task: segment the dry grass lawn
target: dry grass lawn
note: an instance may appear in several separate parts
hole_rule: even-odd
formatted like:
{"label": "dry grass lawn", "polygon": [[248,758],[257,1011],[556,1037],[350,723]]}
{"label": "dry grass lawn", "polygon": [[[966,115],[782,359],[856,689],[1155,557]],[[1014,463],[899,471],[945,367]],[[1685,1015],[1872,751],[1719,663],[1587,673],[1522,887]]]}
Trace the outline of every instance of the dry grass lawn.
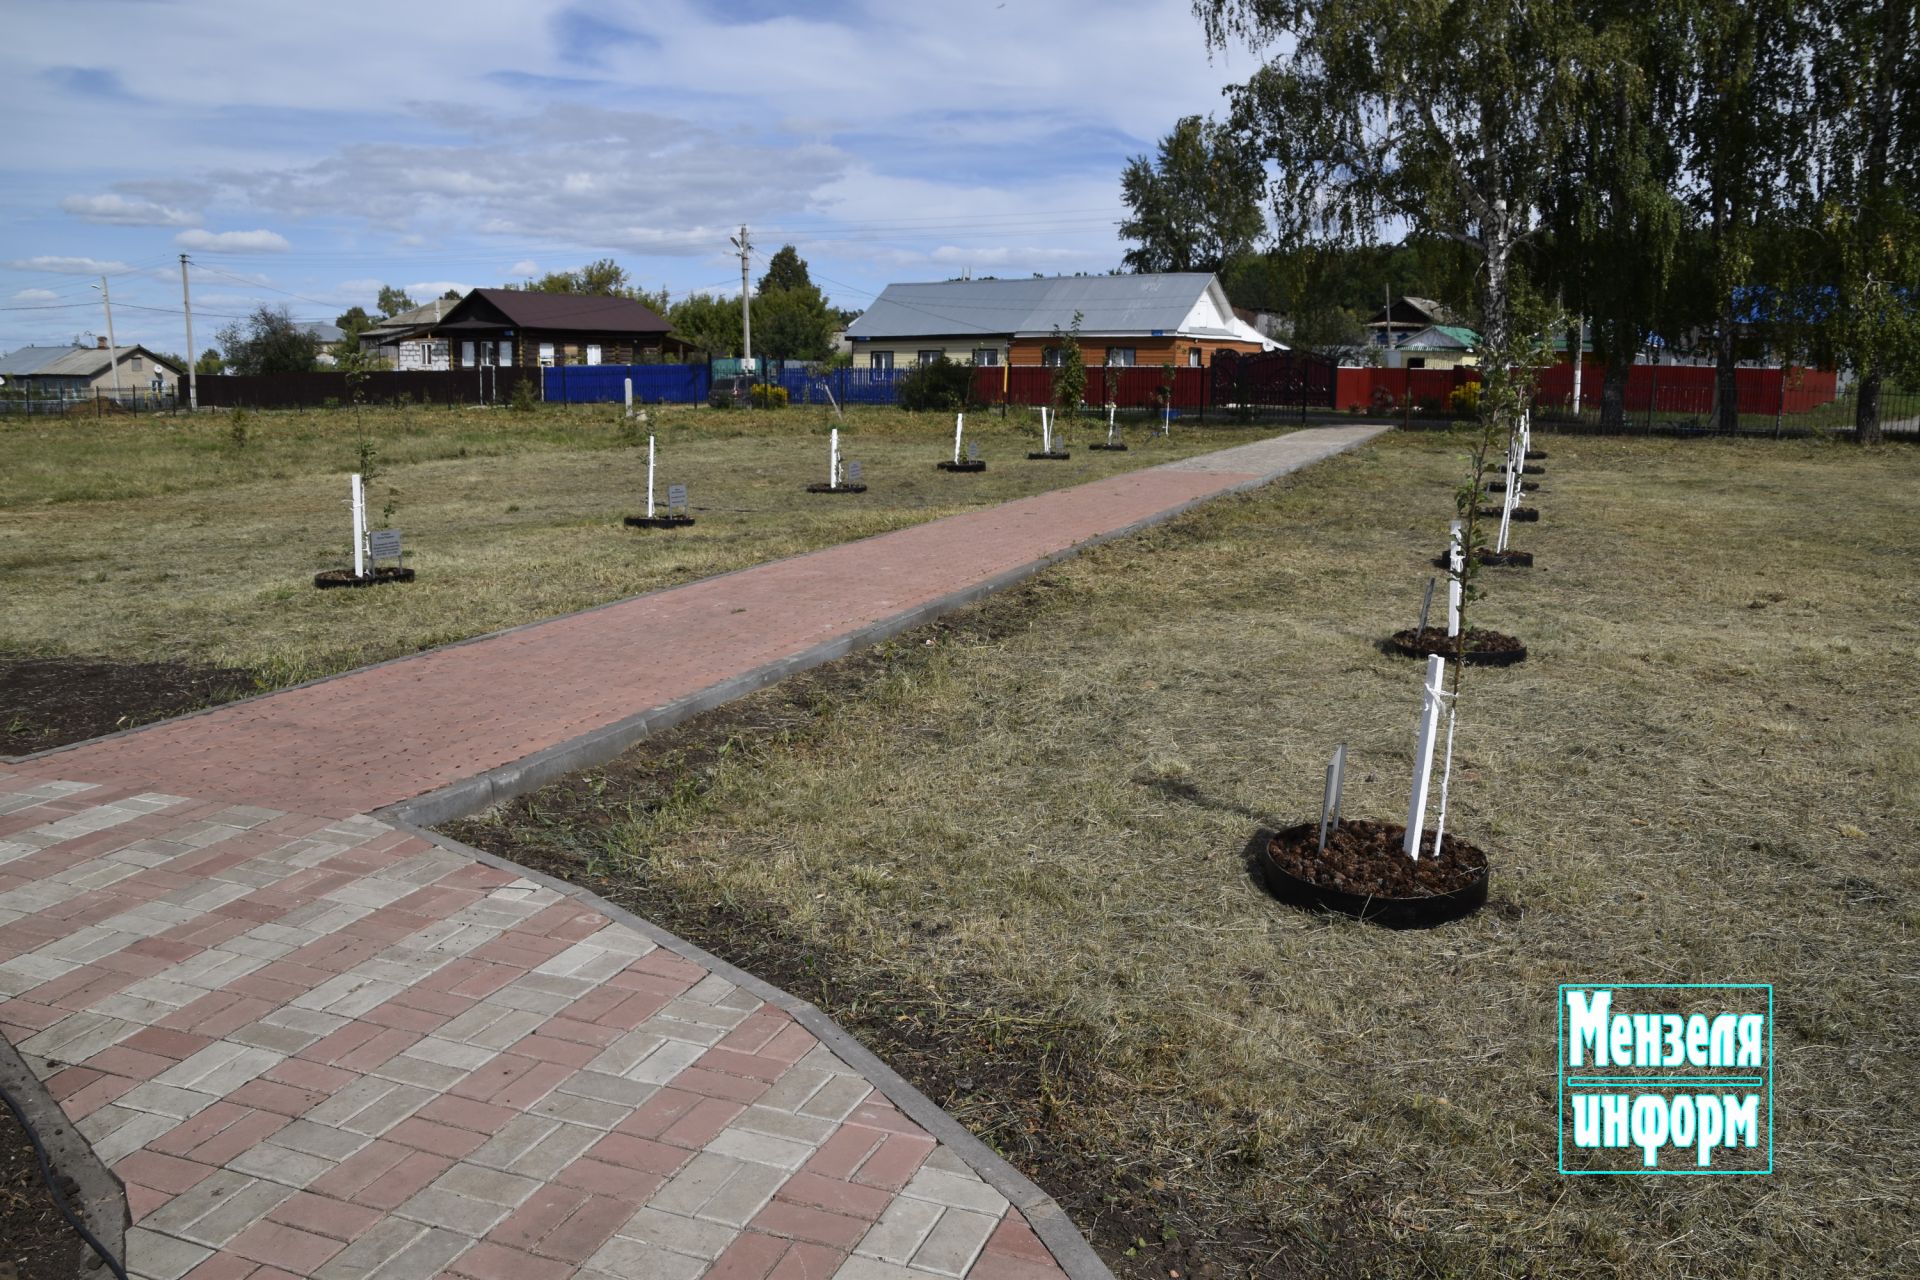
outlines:
{"label": "dry grass lawn", "polygon": [[[1412,619],[1442,537],[1462,444],[1445,436],[1396,437],[1057,567],[1029,586],[845,665],[771,689],[599,770],[457,827],[460,837],[569,873],[825,1006],[1057,1195],[1125,1276],[1885,1276],[1918,1274],[1920,977],[1920,451],[1792,443],[1549,438],[1543,524],[1519,531],[1538,569],[1490,572],[1479,619],[1529,642],[1525,665],[1468,674],[1450,826],[1493,852],[1493,900],[1481,914],[1434,932],[1399,934],[1281,907],[1251,882],[1241,853],[1257,826],[1311,816],[1331,747],[1349,743],[1349,814],[1403,815],[1418,667],[1374,647]],[[1777,1006],[1777,1173],[1767,1178],[1562,1178],[1555,1161],[1555,985],[1593,981],[1775,983]]]}
{"label": "dry grass lawn", "polygon": [[[975,414],[970,431],[991,465],[982,476],[949,476],[932,465],[951,450],[952,416],[855,409],[841,425],[846,456],[863,461],[870,492],[851,498],[810,497],[803,486],[825,479],[829,416],[818,407],[756,413],[677,408],[651,410],[661,449],[660,502],[668,483],[687,483],[698,524],[670,534],[627,531],[621,517],[644,512],[645,429],[626,428],[616,405],[518,413],[501,409],[391,408],[245,415],[246,442],[235,443],[232,416],[0,420],[0,571],[8,585],[0,615],[0,656],[93,655],[128,661],[182,661],[246,669],[268,688],[921,521],[1244,441],[1268,430],[1179,427],[1171,440],[1135,439],[1131,453],[1076,452],[1069,464],[1027,464],[1023,455],[1039,431],[1024,415]],[[420,579],[408,587],[316,592],[311,575],[350,562],[345,493],[363,431],[379,453],[369,505],[376,527],[388,502]]]}

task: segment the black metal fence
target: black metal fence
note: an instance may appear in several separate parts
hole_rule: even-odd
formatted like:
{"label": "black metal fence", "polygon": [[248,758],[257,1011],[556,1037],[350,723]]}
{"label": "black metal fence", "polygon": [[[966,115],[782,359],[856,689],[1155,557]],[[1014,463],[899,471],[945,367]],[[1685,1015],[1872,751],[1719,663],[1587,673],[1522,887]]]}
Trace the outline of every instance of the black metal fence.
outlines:
{"label": "black metal fence", "polygon": [[541,399],[541,370],[490,366],[444,371],[386,371],[355,375],[338,372],[320,372],[201,377],[197,395],[199,407],[266,409],[335,407],[361,403],[372,405],[443,405],[510,404],[522,382],[530,384],[532,398]]}

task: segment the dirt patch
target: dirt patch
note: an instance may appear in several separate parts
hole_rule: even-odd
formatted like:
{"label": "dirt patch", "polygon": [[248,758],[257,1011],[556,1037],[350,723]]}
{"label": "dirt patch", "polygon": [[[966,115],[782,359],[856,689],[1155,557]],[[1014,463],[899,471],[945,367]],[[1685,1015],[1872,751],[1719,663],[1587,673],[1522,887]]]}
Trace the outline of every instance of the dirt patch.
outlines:
{"label": "dirt patch", "polygon": [[250,695],[258,689],[252,675],[244,670],[184,662],[119,662],[98,658],[70,657],[62,658],[0,658],[0,755],[22,755],[76,742]]}
{"label": "dirt patch", "polygon": [[1438,896],[1463,888],[1486,873],[1486,858],[1477,848],[1444,835],[1440,854],[1411,859],[1403,852],[1404,826],[1369,820],[1341,821],[1329,834],[1325,852],[1318,850],[1317,830],[1311,823],[1270,837],[1267,853],[1275,865],[1293,877],[1349,894],[1404,898]]}
{"label": "dirt patch", "polygon": [[1390,650],[1403,655],[1421,657],[1435,655],[1450,657],[1456,653],[1459,642],[1464,640],[1465,660],[1472,665],[1508,665],[1524,660],[1527,655],[1526,646],[1515,637],[1494,631],[1470,628],[1460,637],[1450,636],[1444,627],[1429,626],[1423,630],[1407,629],[1394,633],[1387,643]]}
{"label": "dirt patch", "polygon": [[[0,1105],[0,1276],[8,1280],[72,1280],[79,1272],[83,1243],[61,1216],[41,1178],[28,1136],[8,1108]],[[78,1197],[79,1188],[56,1171],[56,1178],[63,1178],[62,1190],[70,1202]]]}

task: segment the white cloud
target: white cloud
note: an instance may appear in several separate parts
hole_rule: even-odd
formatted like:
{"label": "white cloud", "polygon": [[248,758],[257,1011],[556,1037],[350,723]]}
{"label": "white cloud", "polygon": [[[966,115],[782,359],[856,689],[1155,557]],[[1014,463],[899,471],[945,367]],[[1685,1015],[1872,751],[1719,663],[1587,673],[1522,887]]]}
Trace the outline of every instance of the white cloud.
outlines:
{"label": "white cloud", "polygon": [[196,226],[201,220],[199,213],[149,200],[134,199],[115,193],[93,195],[74,195],[66,197],[61,203],[62,210],[91,223],[127,226]]}
{"label": "white cloud", "polygon": [[0,263],[0,267],[23,272],[81,275],[112,274],[132,270],[127,264],[119,261],[104,261],[88,257],[42,255],[30,258],[9,260]]}
{"label": "white cloud", "polygon": [[36,288],[22,289],[11,296],[13,301],[23,303],[36,303],[57,301],[60,295],[51,290]]}
{"label": "white cloud", "polygon": [[475,286],[456,281],[440,280],[413,283],[403,286],[403,292],[420,304],[439,298],[448,290],[453,290],[463,295]]}
{"label": "white cloud", "polygon": [[286,238],[270,230],[258,229],[250,231],[211,232],[203,230],[185,231],[175,237],[175,243],[184,249],[226,253],[275,253],[288,251],[291,247]]}
{"label": "white cloud", "polygon": [[506,275],[516,279],[537,277],[541,272],[536,262],[529,259],[523,259],[506,268]]}

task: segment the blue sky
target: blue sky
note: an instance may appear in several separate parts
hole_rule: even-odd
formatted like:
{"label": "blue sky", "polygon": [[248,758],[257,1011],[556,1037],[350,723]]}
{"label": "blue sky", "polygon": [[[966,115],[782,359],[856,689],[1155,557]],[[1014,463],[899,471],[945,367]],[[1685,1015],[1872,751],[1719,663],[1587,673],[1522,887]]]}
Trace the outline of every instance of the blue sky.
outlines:
{"label": "blue sky", "polygon": [[1106,270],[1120,263],[1118,171],[1186,114],[1224,111],[1221,91],[1257,65],[1243,50],[1209,54],[1186,0],[943,0],[938,4],[493,0],[314,6],[262,0],[29,0],[9,5],[0,79],[8,142],[0,153],[0,350],[105,330],[94,280],[109,273],[117,340],[177,351],[184,348],[177,255],[192,254],[196,345],[259,302],[286,303],[299,319],[328,319],[394,283],[421,299],[613,256],[643,285],[685,292],[738,289],[738,267],[727,238],[748,223],[760,260],[791,240],[835,303],[859,308],[889,280]]}

